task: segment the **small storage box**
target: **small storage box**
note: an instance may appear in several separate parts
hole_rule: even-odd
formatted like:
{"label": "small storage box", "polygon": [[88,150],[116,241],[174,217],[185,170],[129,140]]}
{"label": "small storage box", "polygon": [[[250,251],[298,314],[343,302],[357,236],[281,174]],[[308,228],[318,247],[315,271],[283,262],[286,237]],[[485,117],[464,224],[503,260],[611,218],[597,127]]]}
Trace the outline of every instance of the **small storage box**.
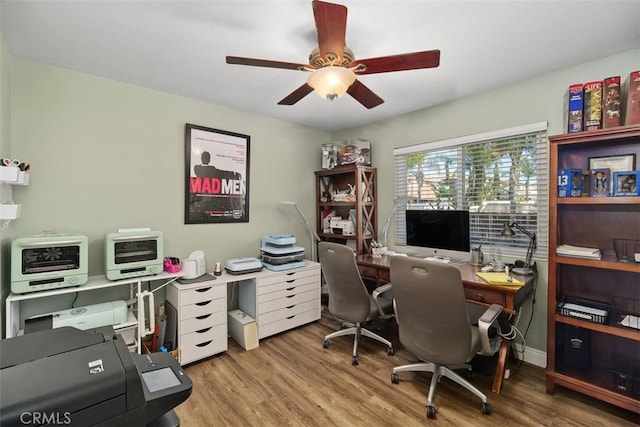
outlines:
{"label": "small storage box", "polygon": [[229,333],[234,340],[246,350],[251,350],[259,346],[258,341],[257,325],[255,319],[249,316],[241,310],[228,311],[228,321]]}

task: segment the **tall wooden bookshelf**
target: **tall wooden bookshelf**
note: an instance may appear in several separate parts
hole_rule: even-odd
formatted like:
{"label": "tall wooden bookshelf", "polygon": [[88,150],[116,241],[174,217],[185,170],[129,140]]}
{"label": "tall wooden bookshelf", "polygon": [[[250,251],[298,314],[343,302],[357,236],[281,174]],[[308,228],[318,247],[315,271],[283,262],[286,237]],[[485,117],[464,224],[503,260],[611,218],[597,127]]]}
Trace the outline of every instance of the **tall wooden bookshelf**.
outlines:
{"label": "tall wooden bookshelf", "polygon": [[[551,394],[557,384],[624,408],[640,413],[640,329],[621,325],[621,321],[626,314],[640,316],[640,264],[632,258],[624,263],[615,253],[613,239],[618,238],[640,241],[640,197],[577,197],[559,198],[556,191],[550,191],[547,350],[546,389]],[[554,136],[550,137],[550,182],[556,182],[558,170],[566,168],[589,169],[589,158],[635,155],[635,170],[640,160],[640,125]],[[558,256],[555,249],[562,244],[601,249],[601,259],[592,259]],[[558,305],[564,302],[578,302],[580,306],[596,307],[608,313],[605,317],[589,315],[579,310],[562,310]]]}
{"label": "tall wooden bookshelf", "polygon": [[[320,238],[325,241],[332,241],[350,245],[357,254],[370,253],[372,241],[376,239],[377,221],[376,197],[377,177],[377,171],[374,167],[358,165],[346,165],[333,168],[316,171],[316,218],[317,232]],[[354,221],[354,235],[343,235],[329,230],[323,225],[333,211],[332,216]],[[351,194],[346,201],[334,195],[337,193],[344,193],[351,190]]]}

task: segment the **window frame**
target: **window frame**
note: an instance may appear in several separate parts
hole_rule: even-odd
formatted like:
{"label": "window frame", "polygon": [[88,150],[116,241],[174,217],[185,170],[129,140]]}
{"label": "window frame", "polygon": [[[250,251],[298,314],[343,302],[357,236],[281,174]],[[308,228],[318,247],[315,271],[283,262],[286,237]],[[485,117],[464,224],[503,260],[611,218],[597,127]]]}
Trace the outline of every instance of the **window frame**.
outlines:
{"label": "window frame", "polygon": [[[407,155],[453,149],[458,150],[458,175],[456,179],[460,185],[456,185],[455,198],[461,203],[464,199],[464,188],[466,181],[462,159],[463,148],[475,144],[521,139],[523,141],[527,138],[535,138],[534,143],[535,152],[532,159],[535,163],[535,179],[536,183],[535,202],[535,228],[526,223],[525,228],[536,234],[537,246],[532,259],[536,261],[546,261],[548,257],[548,230],[549,210],[548,203],[550,187],[548,123],[545,121],[493,131],[397,148],[393,150],[394,158],[394,200],[399,201],[395,208],[395,243],[399,246],[406,246],[405,211],[410,200],[407,175],[408,171],[406,159]],[[471,245],[476,248],[480,243],[484,252],[522,258],[525,257],[530,238],[516,230],[515,236],[509,237],[500,236],[495,224],[474,228],[472,223]],[[515,196],[509,195],[509,211],[500,215],[495,213],[496,217],[503,216],[505,221],[528,222],[531,218],[531,211],[527,215],[512,212],[516,205]],[[474,235],[474,231],[495,234],[487,242]],[[472,218],[481,221],[485,216],[472,212]]]}

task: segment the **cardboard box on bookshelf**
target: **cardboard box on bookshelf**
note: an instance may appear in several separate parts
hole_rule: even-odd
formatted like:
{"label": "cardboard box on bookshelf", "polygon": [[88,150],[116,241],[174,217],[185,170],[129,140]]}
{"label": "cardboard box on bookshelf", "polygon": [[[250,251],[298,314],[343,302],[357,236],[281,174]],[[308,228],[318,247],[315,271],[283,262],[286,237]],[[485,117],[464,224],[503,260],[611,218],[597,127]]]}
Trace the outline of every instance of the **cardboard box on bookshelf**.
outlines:
{"label": "cardboard box on bookshelf", "polygon": [[638,183],[640,179],[640,171],[619,171],[613,173],[613,180],[614,196],[626,197],[631,196],[639,196],[640,194]]}
{"label": "cardboard box on bookshelf", "polygon": [[584,84],[584,130],[596,130],[602,128],[602,91],[603,81],[592,81]]}
{"label": "cardboard box on bookshelf", "polygon": [[567,89],[564,96],[564,123],[566,127],[566,131],[569,133],[579,132],[583,131],[583,84],[572,84]]}
{"label": "cardboard box on bookshelf", "polygon": [[568,169],[561,169],[558,171],[557,194],[559,198],[572,197],[582,197],[582,186],[583,182],[581,169],[570,168]]}
{"label": "cardboard box on bookshelf", "polygon": [[590,173],[589,194],[590,197],[605,197],[609,196],[609,190],[610,186],[609,181],[611,178],[611,172],[609,168],[600,168],[598,169],[591,169]]}
{"label": "cardboard box on bookshelf", "polygon": [[625,125],[629,125],[640,124],[640,71],[633,71],[625,80],[622,88],[623,100],[627,101],[623,103],[624,107],[623,116]]}
{"label": "cardboard box on bookshelf", "polygon": [[603,111],[602,116],[603,128],[610,128],[622,125],[622,105],[621,82],[620,76],[615,76],[606,78],[603,81]]}

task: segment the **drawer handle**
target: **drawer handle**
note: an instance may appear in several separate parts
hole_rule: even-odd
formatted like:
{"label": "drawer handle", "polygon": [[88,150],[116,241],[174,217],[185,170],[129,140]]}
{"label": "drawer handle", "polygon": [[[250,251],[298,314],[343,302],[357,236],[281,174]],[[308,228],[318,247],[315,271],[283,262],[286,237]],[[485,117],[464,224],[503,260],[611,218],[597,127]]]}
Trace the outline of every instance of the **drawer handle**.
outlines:
{"label": "drawer handle", "polygon": [[295,289],[295,287],[289,287],[291,288],[286,288],[287,291],[290,291]]}
{"label": "drawer handle", "polygon": [[477,293],[476,298],[480,301],[484,301],[485,299],[484,300],[484,295],[481,293]]}
{"label": "drawer handle", "polygon": [[209,328],[206,328],[195,331],[197,333],[203,333],[207,332],[213,328],[211,327],[207,327]]}
{"label": "drawer handle", "polygon": [[196,319],[201,320],[205,319],[211,316],[213,314],[205,314],[207,315],[197,316],[195,317]]}
{"label": "drawer handle", "polygon": [[293,315],[288,317],[285,319],[289,320],[294,318],[295,317],[297,316],[295,315]]}
{"label": "drawer handle", "polygon": [[210,344],[213,340],[209,340],[209,341],[197,344],[195,345],[198,347],[204,347]]}
{"label": "drawer handle", "polygon": [[286,309],[291,309],[295,307],[297,305],[293,305],[286,307]]}
{"label": "drawer handle", "polygon": [[288,272],[290,273],[285,273],[290,276],[296,274],[295,272]]}
{"label": "drawer handle", "polygon": [[289,295],[285,297],[287,298],[292,298],[296,296],[296,294],[292,294],[294,295]]}
{"label": "drawer handle", "polygon": [[211,288],[212,287],[208,287],[206,288],[202,288],[196,289],[196,292],[206,292],[210,290]]}
{"label": "drawer handle", "polygon": [[291,283],[295,282],[296,279],[290,279],[292,280],[287,280],[286,283]]}
{"label": "drawer handle", "polygon": [[211,304],[211,300],[207,301],[201,302],[195,304],[195,305],[200,306],[205,306],[209,304],[210,302]]}

